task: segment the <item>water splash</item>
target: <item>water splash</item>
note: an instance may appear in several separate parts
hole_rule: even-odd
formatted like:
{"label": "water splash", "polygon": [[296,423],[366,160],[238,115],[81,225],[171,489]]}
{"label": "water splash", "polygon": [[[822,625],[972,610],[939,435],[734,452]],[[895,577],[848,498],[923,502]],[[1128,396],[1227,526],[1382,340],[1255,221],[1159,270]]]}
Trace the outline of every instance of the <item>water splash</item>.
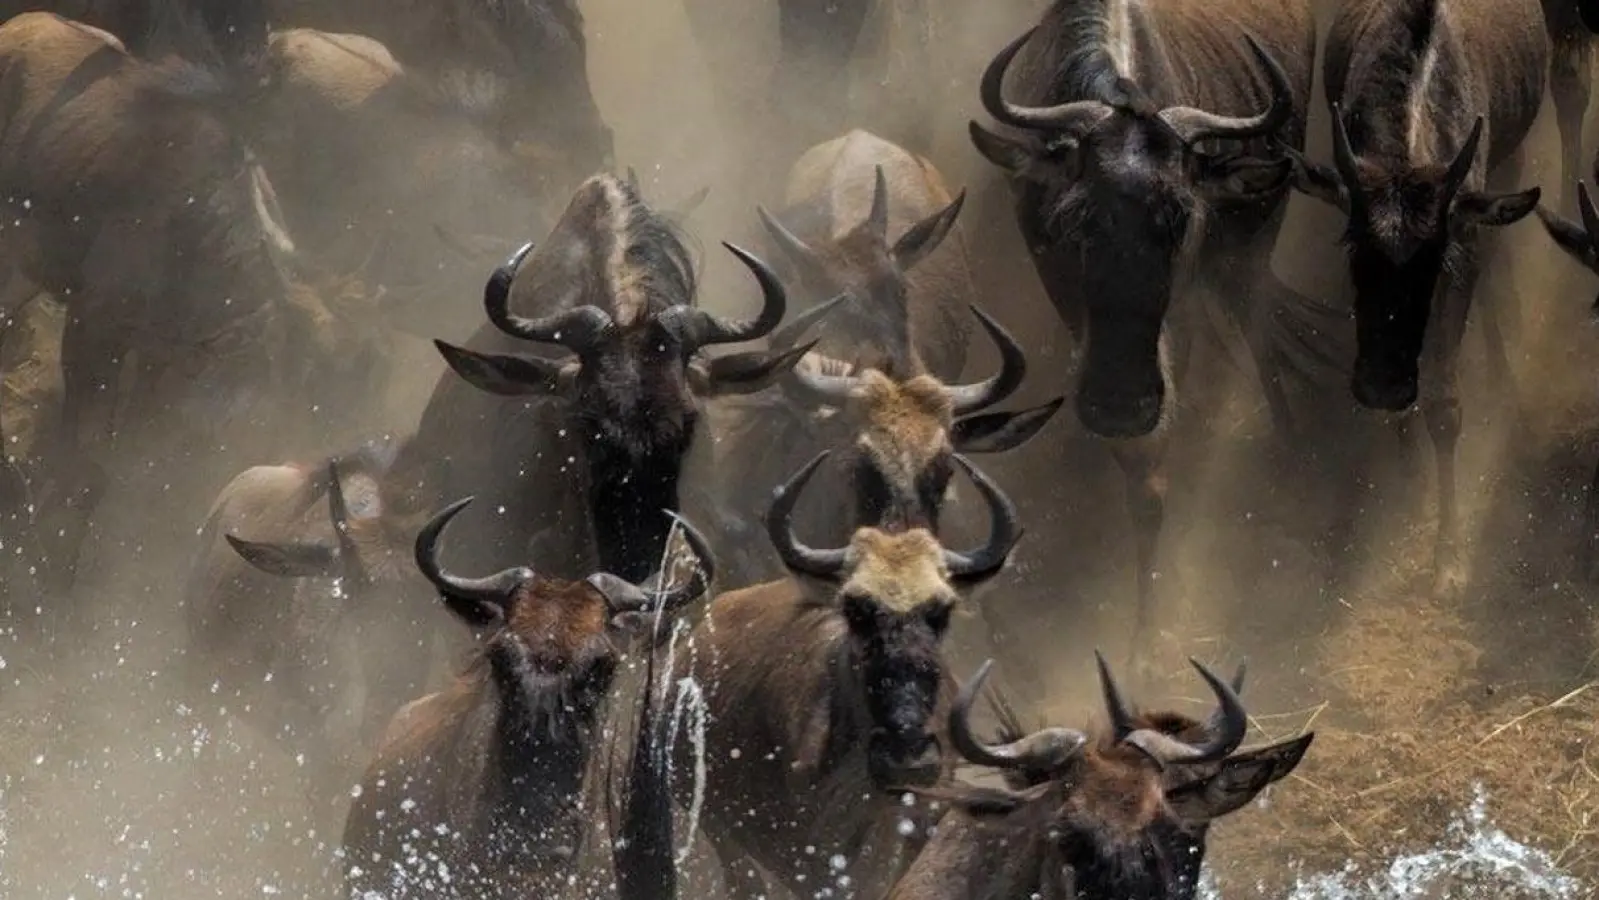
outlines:
{"label": "water splash", "polygon": [[[1476,783],[1473,801],[1463,816],[1457,816],[1448,826],[1445,839],[1433,848],[1393,859],[1383,871],[1360,871],[1352,862],[1339,872],[1301,876],[1284,900],[1383,900],[1407,898],[1472,898],[1558,900],[1585,896],[1589,886],[1562,871],[1549,854],[1515,840],[1488,820],[1486,790]],[[1207,900],[1225,900],[1222,894],[1207,877],[1200,893]]]}

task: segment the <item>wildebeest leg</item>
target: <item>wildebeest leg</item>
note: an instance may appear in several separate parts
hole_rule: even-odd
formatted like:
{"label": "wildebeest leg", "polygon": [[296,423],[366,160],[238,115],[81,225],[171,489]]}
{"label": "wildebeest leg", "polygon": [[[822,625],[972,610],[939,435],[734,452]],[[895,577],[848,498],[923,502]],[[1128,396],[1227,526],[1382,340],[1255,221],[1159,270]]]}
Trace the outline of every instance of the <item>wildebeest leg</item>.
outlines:
{"label": "wildebeest leg", "polygon": [[1575,181],[1585,177],[1581,155],[1581,144],[1585,116],[1590,101],[1593,55],[1592,42],[1586,34],[1579,33],[1557,36],[1554,43],[1550,79],[1550,88],[1555,108],[1561,148],[1562,171],[1561,178],[1561,207],[1568,211],[1575,209]]}
{"label": "wildebeest leg", "polygon": [[1423,371],[1421,409],[1434,450],[1438,501],[1438,527],[1434,561],[1435,571],[1434,593],[1442,599],[1454,599],[1466,582],[1461,553],[1456,488],[1457,447],[1461,429],[1457,368],[1459,350],[1478,277],[1479,261],[1474,255],[1461,265],[1459,272],[1444,288],[1437,312],[1429,326]]}
{"label": "wildebeest leg", "polygon": [[106,471],[86,448],[102,446],[109,436],[103,427],[86,439],[83,431],[101,409],[109,419],[117,392],[123,349],[110,330],[94,322],[74,304],[68,308],[61,349],[63,389],[61,427],[53,447],[46,451],[55,496],[46,505],[63,520],[51,539],[55,546],[45,567],[50,587],[66,590],[75,578],[82,542],[108,482]]}
{"label": "wildebeest leg", "polygon": [[1166,469],[1166,438],[1163,431],[1158,430],[1145,438],[1112,443],[1112,454],[1125,475],[1126,501],[1134,531],[1137,584],[1137,603],[1135,623],[1129,651],[1129,667],[1140,677],[1152,674],[1158,661],[1149,653],[1155,626],[1157,573],[1155,567],[1159,539],[1164,519],[1164,508],[1168,485]]}

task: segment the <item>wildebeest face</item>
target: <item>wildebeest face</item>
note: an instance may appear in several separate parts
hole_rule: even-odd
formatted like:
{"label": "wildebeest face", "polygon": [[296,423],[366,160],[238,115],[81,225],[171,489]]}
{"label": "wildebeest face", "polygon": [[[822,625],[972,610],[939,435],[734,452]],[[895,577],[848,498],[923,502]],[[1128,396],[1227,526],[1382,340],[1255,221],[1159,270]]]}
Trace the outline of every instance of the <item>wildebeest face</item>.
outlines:
{"label": "wildebeest face", "polygon": [[1251,39],[1250,46],[1273,83],[1274,102],[1266,112],[1251,118],[1228,118],[1189,108],[1156,109],[1131,82],[1116,86],[1123,98],[1116,103],[1080,101],[1049,108],[1018,107],[1002,98],[1003,73],[1033,32],[1029,32],[998,54],[983,78],[984,105],[999,122],[1023,130],[1023,137],[1004,137],[970,122],[970,136],[981,153],[1012,176],[1020,227],[1047,287],[1055,297],[1080,296],[1086,315],[1087,350],[1076,399],[1079,417],[1090,430],[1107,437],[1137,437],[1153,431],[1162,420],[1166,388],[1161,358],[1161,337],[1168,304],[1192,268],[1212,210],[1279,202],[1292,168],[1280,154],[1265,157],[1254,154],[1260,138],[1276,132],[1293,113],[1293,91],[1279,65]]}
{"label": "wildebeest face", "polygon": [[445,572],[438,559],[438,540],[448,522],[471,502],[470,496],[442,510],[417,534],[415,557],[421,573],[433,584],[452,613],[484,635],[484,653],[513,711],[524,715],[529,726],[547,728],[557,736],[564,725],[588,726],[611,684],[627,636],[651,625],[658,613],[666,617],[703,594],[714,573],[707,542],[696,529],[677,518],[700,565],[686,584],[665,590],[647,590],[609,573],[598,573],[576,583],[540,575],[527,567],[512,568],[485,578],[465,578]]}
{"label": "wildebeest face", "polygon": [[1356,156],[1339,104],[1333,106],[1335,167],[1325,167],[1295,156],[1298,189],[1341,208],[1348,217],[1343,241],[1349,252],[1350,271],[1356,294],[1357,357],[1351,387],[1357,402],[1372,409],[1403,410],[1415,402],[1419,393],[1419,365],[1439,276],[1464,261],[1461,257],[1474,251],[1468,240],[1480,226],[1505,226],[1521,219],[1537,206],[1540,188],[1515,193],[1489,194],[1463,188],[1477,155],[1485,121],[1480,117],[1452,162],[1416,166],[1405,160],[1394,163]]}
{"label": "wildebeest face", "polygon": [[943,668],[940,646],[962,586],[972,586],[998,574],[1020,534],[1015,508],[993,482],[958,455],[952,457],[973,479],[991,510],[991,535],[986,547],[967,555],[945,549],[931,532],[921,528],[892,532],[866,527],[856,530],[847,547],[818,551],[799,542],[792,532],[792,513],[801,491],[830,453],[825,450],[776,490],[766,521],[768,532],[783,561],[794,573],[838,585],[825,601],[836,610],[848,627],[849,644],[841,657],[851,669],[846,678],[857,679],[871,724],[868,740],[868,762],[874,781],[881,787],[919,783],[935,774],[938,747],[927,725],[938,700]]}
{"label": "wildebeest face", "polygon": [[[996,818],[1017,831],[1017,850],[1031,846],[1043,884],[994,886],[986,895],[1022,895],[1036,893],[1093,900],[1164,900],[1195,897],[1209,822],[1243,807],[1270,784],[1287,776],[1297,766],[1314,737],[1310,734],[1254,750],[1236,752],[1247,731],[1247,716],[1237,697],[1245,674],[1241,667],[1231,686],[1195,662],[1220,702],[1215,712],[1203,723],[1175,713],[1138,714],[1126,707],[1102,657],[1100,673],[1113,732],[1096,740],[1074,729],[1050,728],[1026,734],[1006,708],[1000,746],[989,746],[973,737],[968,720],[970,708],[993,664],[989,660],[958,694],[951,711],[949,735],[969,762],[1001,769],[1009,789],[960,788],[937,792],[978,818]],[[947,852],[934,844],[927,853]]]}

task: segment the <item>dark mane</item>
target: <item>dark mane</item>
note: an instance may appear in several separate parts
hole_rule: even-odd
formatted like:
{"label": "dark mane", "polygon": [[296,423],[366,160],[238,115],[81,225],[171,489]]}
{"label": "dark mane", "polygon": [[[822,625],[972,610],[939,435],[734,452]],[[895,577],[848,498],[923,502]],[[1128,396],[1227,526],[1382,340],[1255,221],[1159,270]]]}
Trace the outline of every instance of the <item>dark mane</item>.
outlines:
{"label": "dark mane", "polygon": [[1365,82],[1359,107],[1346,109],[1346,124],[1353,144],[1367,147],[1380,146],[1383,137],[1403,142],[1403,127],[1393,131],[1384,131],[1384,123],[1394,115],[1404,116],[1409,106],[1409,94],[1420,73],[1422,61],[1436,36],[1438,0],[1398,0],[1396,12],[1390,18],[1392,29],[1363,62],[1362,70]]}
{"label": "dark mane", "polygon": [[649,308],[657,310],[672,305],[695,302],[698,287],[695,263],[683,229],[647,205],[637,191],[623,179],[617,179],[616,183],[628,200],[627,219],[623,237],[625,248],[623,258],[629,270],[638,274],[640,282],[648,297]]}
{"label": "dark mane", "polygon": [[1044,105],[1080,100],[1097,100],[1118,108],[1132,108],[1148,105],[1143,90],[1119,73],[1106,47],[1106,25],[1102,0],[1090,0],[1070,10],[1063,4],[1051,9],[1043,19],[1033,42],[1039,47],[1041,64],[1053,68],[1048,81],[1050,88],[1040,102]]}

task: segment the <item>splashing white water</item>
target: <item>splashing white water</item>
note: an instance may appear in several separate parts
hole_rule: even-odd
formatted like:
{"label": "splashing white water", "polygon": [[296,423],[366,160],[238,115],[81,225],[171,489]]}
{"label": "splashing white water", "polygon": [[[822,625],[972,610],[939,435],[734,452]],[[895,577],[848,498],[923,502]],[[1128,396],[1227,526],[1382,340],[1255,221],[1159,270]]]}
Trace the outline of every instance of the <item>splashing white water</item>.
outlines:
{"label": "splashing white water", "polygon": [[[1562,900],[1584,896],[1589,887],[1563,872],[1549,854],[1516,841],[1488,821],[1486,792],[1480,784],[1474,786],[1474,798],[1466,813],[1450,822],[1445,840],[1431,849],[1394,858],[1384,869],[1362,871],[1352,863],[1339,872],[1300,876],[1285,900],[1384,900],[1404,898],[1486,898],[1501,900],[1514,898]],[[1200,895],[1208,900],[1226,900],[1206,873]]]}

